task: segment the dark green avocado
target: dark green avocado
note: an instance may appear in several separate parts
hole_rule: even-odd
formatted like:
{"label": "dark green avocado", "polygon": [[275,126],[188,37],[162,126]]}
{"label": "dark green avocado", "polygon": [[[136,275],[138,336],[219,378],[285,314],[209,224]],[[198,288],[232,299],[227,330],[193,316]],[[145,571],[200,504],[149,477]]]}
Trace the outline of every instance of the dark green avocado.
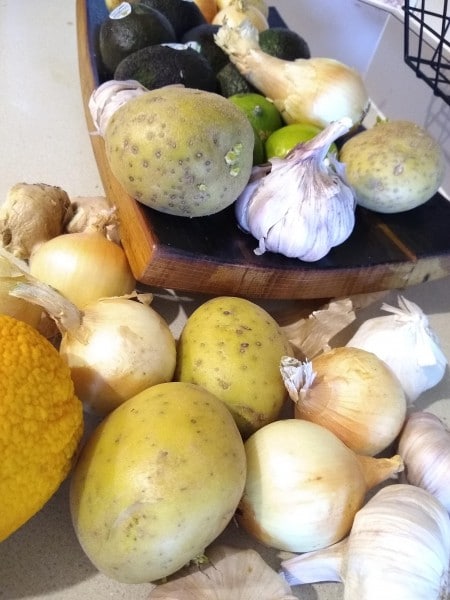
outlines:
{"label": "dark green avocado", "polygon": [[284,60],[295,60],[299,58],[306,59],[311,57],[310,49],[305,39],[295,32],[289,29],[281,27],[273,27],[259,33],[259,44],[261,49],[268,54]]}
{"label": "dark green avocado", "polygon": [[187,31],[181,38],[181,42],[185,44],[195,44],[195,48],[206,58],[216,74],[218,73],[222,67],[226,65],[229,61],[227,54],[215,43],[214,36],[220,28],[219,25],[215,25],[206,23],[194,27]]}
{"label": "dark green avocado", "polygon": [[199,89],[212,92],[218,92],[218,83],[216,77],[208,61],[195,50],[186,47],[176,48],[160,44],[146,47],[131,54],[119,63],[114,73],[114,79],[119,80],[133,79],[138,81],[149,90],[173,84],[182,84],[186,87]]}
{"label": "dark green avocado", "polygon": [[183,34],[190,29],[196,26],[207,22],[205,18],[196,3],[192,1],[180,0],[139,0],[138,6],[146,6],[157,10],[166,16],[172,25],[175,31],[177,37],[177,41],[180,41]]}
{"label": "dark green avocado", "polygon": [[99,48],[101,60],[106,70],[110,76],[122,60],[137,50],[151,45],[176,41],[176,34],[169,20],[160,12],[150,8],[143,13],[139,13],[132,8],[129,14],[112,11],[111,15],[118,14],[123,16],[113,18],[109,17],[102,22],[99,31]]}

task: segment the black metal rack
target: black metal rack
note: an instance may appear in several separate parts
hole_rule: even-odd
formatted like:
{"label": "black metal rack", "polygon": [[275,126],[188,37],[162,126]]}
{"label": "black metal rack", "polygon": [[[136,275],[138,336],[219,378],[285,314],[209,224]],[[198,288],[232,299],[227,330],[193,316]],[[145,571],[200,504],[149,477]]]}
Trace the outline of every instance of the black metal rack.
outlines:
{"label": "black metal rack", "polygon": [[417,76],[424,80],[432,89],[434,94],[444,99],[445,103],[450,104],[450,0],[417,0],[413,2],[406,0],[404,7],[405,16],[404,43],[404,60],[413,69]]}

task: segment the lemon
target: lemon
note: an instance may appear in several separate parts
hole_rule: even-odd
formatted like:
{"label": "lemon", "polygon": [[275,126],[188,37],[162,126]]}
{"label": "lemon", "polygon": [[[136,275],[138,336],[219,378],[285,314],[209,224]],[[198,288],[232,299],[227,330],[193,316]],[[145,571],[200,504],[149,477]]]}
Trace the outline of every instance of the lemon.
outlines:
{"label": "lemon", "polygon": [[[283,158],[299,143],[308,141],[313,138],[321,132],[321,128],[309,123],[293,123],[282,127],[273,132],[267,139],[265,143],[265,152],[268,160],[274,157]],[[330,147],[330,151],[337,154],[337,147],[333,143]]]}
{"label": "lemon", "polygon": [[231,96],[227,99],[232,102],[245,113],[253,127],[256,131],[263,142],[265,142],[271,133],[283,126],[282,118],[278,110],[273,103],[264,96],[257,93],[239,93]]}

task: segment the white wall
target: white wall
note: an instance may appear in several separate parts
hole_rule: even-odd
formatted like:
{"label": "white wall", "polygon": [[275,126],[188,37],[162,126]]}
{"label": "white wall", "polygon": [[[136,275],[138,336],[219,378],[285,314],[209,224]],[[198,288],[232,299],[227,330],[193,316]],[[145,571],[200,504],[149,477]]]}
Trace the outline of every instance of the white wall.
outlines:
{"label": "white wall", "polygon": [[326,56],[340,60],[357,69],[364,74],[367,69],[378,43],[388,16],[386,12],[369,6],[358,0],[273,0],[269,3],[278,9],[283,18],[290,28],[298,32],[309,44],[312,54],[316,56]]}

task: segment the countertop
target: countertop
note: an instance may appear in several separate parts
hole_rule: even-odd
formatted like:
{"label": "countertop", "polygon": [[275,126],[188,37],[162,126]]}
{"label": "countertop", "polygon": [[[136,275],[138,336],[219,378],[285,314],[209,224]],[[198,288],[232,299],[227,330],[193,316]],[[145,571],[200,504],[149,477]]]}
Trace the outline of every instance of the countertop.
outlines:
{"label": "countertop", "polygon": [[[84,118],[79,83],[76,38],[75,0],[38,0],[0,0],[0,132],[1,157],[0,168],[0,203],[4,199],[8,189],[17,182],[42,182],[60,186],[72,196],[101,195],[103,191],[96,167]],[[150,585],[122,585],[98,573],[80,548],[71,525],[68,504],[68,486],[66,481],[56,494],[38,514],[0,545],[0,599],[77,600],[84,597],[93,600],[143,599],[148,597]],[[407,298],[417,303],[426,313],[446,355],[450,358],[450,279],[446,278],[401,291]],[[450,420],[450,379],[448,371],[441,383],[420,398],[417,408],[426,408],[439,416],[448,424]],[[165,298],[163,290],[155,305],[165,316],[176,333],[188,311],[199,298],[192,298],[178,304]],[[342,598],[342,586],[338,584],[322,584],[295,589],[296,596],[309,600],[337,600]],[[297,3],[286,1],[273,2],[293,29],[300,16],[295,14]],[[224,539],[244,547],[248,541],[232,524]],[[385,16],[374,12],[374,21],[381,32]],[[397,292],[390,292],[382,299],[395,304]],[[368,316],[376,309],[372,306],[364,312]],[[269,562],[273,559],[270,552],[263,552]]]}

